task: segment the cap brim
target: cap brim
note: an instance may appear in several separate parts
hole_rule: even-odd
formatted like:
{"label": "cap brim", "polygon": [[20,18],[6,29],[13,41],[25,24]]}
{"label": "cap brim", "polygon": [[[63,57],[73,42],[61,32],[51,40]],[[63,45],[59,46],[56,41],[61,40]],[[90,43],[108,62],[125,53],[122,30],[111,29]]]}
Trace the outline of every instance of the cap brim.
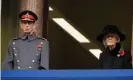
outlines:
{"label": "cap brim", "polygon": [[27,18],[25,19],[21,19],[21,21],[35,21]]}

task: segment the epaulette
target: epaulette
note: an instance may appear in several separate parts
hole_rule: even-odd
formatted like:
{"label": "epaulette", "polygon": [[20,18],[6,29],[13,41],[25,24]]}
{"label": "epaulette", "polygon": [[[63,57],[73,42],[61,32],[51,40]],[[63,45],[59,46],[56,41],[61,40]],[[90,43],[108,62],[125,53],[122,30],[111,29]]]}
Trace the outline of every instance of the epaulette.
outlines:
{"label": "epaulette", "polygon": [[17,38],[13,38],[12,40],[18,40],[19,38],[18,36]]}
{"label": "epaulette", "polygon": [[47,41],[47,39],[46,38],[38,37],[40,39]]}

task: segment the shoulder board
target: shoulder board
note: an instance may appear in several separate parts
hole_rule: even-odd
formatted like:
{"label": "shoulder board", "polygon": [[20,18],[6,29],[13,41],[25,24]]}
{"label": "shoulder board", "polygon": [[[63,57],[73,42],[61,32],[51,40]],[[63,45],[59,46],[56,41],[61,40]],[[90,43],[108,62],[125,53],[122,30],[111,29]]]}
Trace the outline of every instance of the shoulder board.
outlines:
{"label": "shoulder board", "polygon": [[37,38],[47,41],[47,39],[40,37]]}
{"label": "shoulder board", "polygon": [[18,40],[19,38],[20,37],[16,38],[11,39],[13,40]]}

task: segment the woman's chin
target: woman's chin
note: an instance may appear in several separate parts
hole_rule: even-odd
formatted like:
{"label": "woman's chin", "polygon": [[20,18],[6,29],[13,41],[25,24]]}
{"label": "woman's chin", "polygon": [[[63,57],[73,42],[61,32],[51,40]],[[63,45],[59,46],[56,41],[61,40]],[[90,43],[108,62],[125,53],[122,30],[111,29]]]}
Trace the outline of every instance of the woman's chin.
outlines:
{"label": "woman's chin", "polygon": [[107,44],[107,46],[113,46],[115,44]]}

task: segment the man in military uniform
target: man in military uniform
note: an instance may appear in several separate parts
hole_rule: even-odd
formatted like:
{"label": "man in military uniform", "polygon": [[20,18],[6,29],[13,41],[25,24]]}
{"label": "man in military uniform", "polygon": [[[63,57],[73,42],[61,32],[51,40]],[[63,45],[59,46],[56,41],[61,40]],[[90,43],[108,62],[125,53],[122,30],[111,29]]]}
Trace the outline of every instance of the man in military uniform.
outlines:
{"label": "man in military uniform", "polygon": [[20,70],[25,69],[48,69],[49,67],[49,46],[48,41],[45,41],[47,40],[36,36],[34,32],[32,31],[34,31],[34,27],[35,23],[36,22],[38,18],[36,14],[31,11],[27,10],[25,11],[24,11],[19,14],[20,22],[20,26],[24,33],[24,35],[10,41],[9,44],[8,50],[6,56],[6,57],[2,65],[2,68],[5,69],[22,69]]}

